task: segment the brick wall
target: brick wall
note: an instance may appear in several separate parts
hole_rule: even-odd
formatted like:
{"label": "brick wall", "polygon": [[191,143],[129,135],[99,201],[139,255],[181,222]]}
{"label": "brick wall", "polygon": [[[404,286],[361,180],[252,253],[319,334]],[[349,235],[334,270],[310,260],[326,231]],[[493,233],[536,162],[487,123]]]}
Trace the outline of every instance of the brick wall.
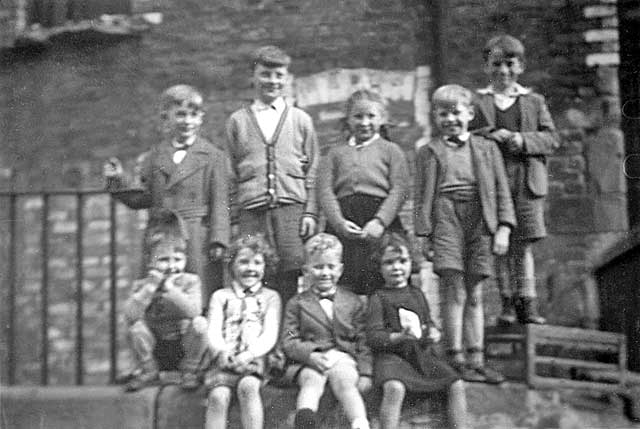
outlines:
{"label": "brick wall", "polygon": [[[550,159],[551,193],[548,206],[549,239],[537,244],[538,288],[552,321],[573,325],[581,323],[595,299],[583,280],[602,251],[613,243],[627,230],[625,190],[620,158],[623,154],[618,105],[615,2],[577,0],[506,1],[450,0],[445,8],[441,51],[446,54],[441,65],[430,64],[436,53],[428,31],[433,22],[422,2],[362,0],[331,1],[293,0],[230,0],[211,2],[192,0],[157,0],[144,3],[144,9],[163,13],[163,22],[138,37],[84,41],[73,35],[61,35],[44,50],[0,50],[0,190],[11,186],[24,190],[102,187],[100,172],[103,159],[116,154],[131,167],[136,156],[156,141],[155,101],[161,89],[178,82],[188,82],[202,89],[207,103],[205,133],[219,145],[226,116],[251,97],[247,59],[251,51],[263,43],[279,44],[295,58],[291,69],[298,78],[297,96],[315,118],[325,146],[337,140],[336,120],[346,88],[337,99],[325,100],[310,89],[311,83],[328,82],[340,73],[373,76],[384,86],[407,77],[415,78],[410,96],[399,96],[408,87],[402,82],[390,90],[390,108],[396,122],[392,135],[413,159],[413,142],[430,133],[428,107],[424,95],[432,86],[431,69],[442,70],[443,80],[478,87],[485,84],[480,53],[485,39],[498,32],[508,32],[522,39],[528,50],[527,70],[521,80],[546,96],[562,137],[562,149]],[[53,255],[48,263],[50,271],[52,315],[49,334],[55,357],[56,382],[70,382],[73,332],[74,254],[73,203],[57,202],[51,216]],[[19,349],[20,381],[37,380],[39,308],[37,289],[41,275],[38,248],[39,205],[31,200],[22,202],[19,229],[26,231],[20,244],[19,329],[29,341]],[[98,243],[105,239],[106,202],[95,202],[85,228],[91,235],[85,255],[87,314],[94,322],[85,335],[95,344],[86,364],[95,382],[104,381],[106,348],[105,251]],[[119,244],[122,258],[118,283],[123,296],[127,282],[136,275],[140,226],[145,218],[120,208]],[[496,313],[495,287],[487,286],[489,316]],[[0,279],[6,283],[6,257],[0,261]],[[402,213],[410,227],[410,202]],[[0,337],[0,353],[6,353],[5,337]],[[0,203],[0,216],[6,220],[5,205]],[[6,256],[6,244],[3,240],[0,251]]]}

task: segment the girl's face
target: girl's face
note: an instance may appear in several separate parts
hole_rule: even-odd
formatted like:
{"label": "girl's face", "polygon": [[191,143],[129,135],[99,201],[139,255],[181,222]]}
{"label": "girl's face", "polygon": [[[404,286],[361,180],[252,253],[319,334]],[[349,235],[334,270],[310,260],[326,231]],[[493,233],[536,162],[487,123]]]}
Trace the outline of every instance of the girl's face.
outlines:
{"label": "girl's face", "polygon": [[347,121],[350,132],[355,138],[357,143],[361,143],[370,139],[379,131],[381,126],[386,120],[386,113],[384,107],[379,102],[368,100],[357,100],[348,113]]}
{"label": "girl's face", "polygon": [[399,249],[391,247],[387,247],[384,252],[381,259],[381,265],[380,270],[385,282],[385,287],[390,288],[401,288],[407,286],[409,277],[411,273],[411,257],[407,247],[400,247]]}
{"label": "girl's face", "polygon": [[242,248],[237,254],[232,264],[231,269],[233,278],[238,282],[243,289],[248,289],[260,283],[264,277],[265,269],[265,263],[264,256],[260,253],[255,253],[251,248]]}

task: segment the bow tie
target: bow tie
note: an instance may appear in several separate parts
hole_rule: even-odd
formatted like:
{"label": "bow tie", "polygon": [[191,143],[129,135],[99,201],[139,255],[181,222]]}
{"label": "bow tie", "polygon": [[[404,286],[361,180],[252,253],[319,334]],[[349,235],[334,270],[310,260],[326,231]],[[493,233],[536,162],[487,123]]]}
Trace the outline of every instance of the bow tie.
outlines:
{"label": "bow tie", "polygon": [[335,290],[333,290],[333,291],[321,293],[320,292],[316,292],[317,295],[320,300],[325,299],[329,299],[327,300],[333,301],[335,296]]}
{"label": "bow tie", "polygon": [[466,140],[463,140],[461,139],[457,136],[452,136],[445,139],[449,142],[457,146],[458,147],[462,147],[466,142]]}

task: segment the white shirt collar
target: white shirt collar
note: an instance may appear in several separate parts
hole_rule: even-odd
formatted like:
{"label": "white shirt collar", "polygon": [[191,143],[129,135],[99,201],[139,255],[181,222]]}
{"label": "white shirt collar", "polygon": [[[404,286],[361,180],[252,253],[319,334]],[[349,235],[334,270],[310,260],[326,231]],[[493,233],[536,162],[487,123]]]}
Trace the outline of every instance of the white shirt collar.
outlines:
{"label": "white shirt collar", "polygon": [[378,133],[377,132],[374,136],[364,142],[360,144],[356,144],[356,141],[354,136],[349,137],[348,145],[351,146],[355,147],[360,148],[367,146],[380,137]]}
{"label": "white shirt collar", "polygon": [[510,87],[506,93],[500,93],[495,91],[493,85],[489,85],[488,87],[476,90],[478,93],[484,95],[490,95],[501,94],[506,96],[515,97],[522,95],[526,95],[531,93],[533,91],[529,88],[524,87],[517,83]]}
{"label": "white shirt collar", "polygon": [[286,103],[283,97],[278,97],[269,105],[265,103],[259,99],[255,99],[251,107],[255,111],[262,111],[272,109],[278,113],[282,113],[286,107]]}
{"label": "white shirt collar", "polygon": [[[237,281],[233,280],[232,283],[232,287],[236,295],[241,298],[245,297],[246,293],[245,291],[240,285]],[[261,282],[256,285],[252,287],[248,290],[250,294],[254,294],[262,287],[262,283]]]}

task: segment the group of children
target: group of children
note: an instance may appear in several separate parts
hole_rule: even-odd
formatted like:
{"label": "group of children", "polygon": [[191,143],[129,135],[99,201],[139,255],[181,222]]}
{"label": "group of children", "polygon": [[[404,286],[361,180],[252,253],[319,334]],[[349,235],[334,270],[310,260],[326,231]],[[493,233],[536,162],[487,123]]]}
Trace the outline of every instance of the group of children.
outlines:
{"label": "group of children", "polygon": [[[279,363],[278,376],[299,386],[294,425],[298,428],[314,427],[319,403],[327,382],[355,429],[370,427],[362,394],[375,386],[381,389],[380,423],[383,428],[398,427],[405,393],[448,390],[448,413],[452,427],[465,427],[465,401],[462,380],[501,383],[505,377],[484,363],[482,284],[496,272],[504,307],[497,323],[545,323],[537,312],[531,243],[545,236],[543,212],[547,185],[545,158],[559,143],[543,98],[516,83],[524,68],[524,47],[512,36],[499,36],[488,41],[484,54],[490,85],[475,95],[457,84],[439,87],[431,97],[438,136],[417,151],[414,203],[415,233],[446,289],[443,323],[446,357],[432,346],[441,339],[422,291],[409,283],[412,270],[411,248],[398,214],[408,196],[409,170],[403,151],[386,137],[387,113],[383,97],[371,90],[357,90],[346,102],[344,123],[350,138],[321,157],[311,117],[283,98],[291,57],[271,45],[257,50],[251,65],[255,101],[232,114],[227,123],[227,150],[218,150],[198,134],[204,114],[202,96],[192,87],[178,84],[162,93],[163,141],[140,159],[140,189],[129,189],[117,158],[104,165],[109,191],[130,207],[151,209],[145,240],[143,279],[136,281],[125,309],[130,343],[139,364],[126,388],[134,391],[158,379],[160,369],[172,364],[182,371],[181,385],[188,390],[199,386],[202,356],[208,351],[213,360],[203,378],[209,392],[206,428],[225,427],[231,397],[237,394],[244,428],[262,428],[264,415],[259,388],[274,374],[274,362]],[[326,220],[326,232],[318,233],[321,212]]]}

